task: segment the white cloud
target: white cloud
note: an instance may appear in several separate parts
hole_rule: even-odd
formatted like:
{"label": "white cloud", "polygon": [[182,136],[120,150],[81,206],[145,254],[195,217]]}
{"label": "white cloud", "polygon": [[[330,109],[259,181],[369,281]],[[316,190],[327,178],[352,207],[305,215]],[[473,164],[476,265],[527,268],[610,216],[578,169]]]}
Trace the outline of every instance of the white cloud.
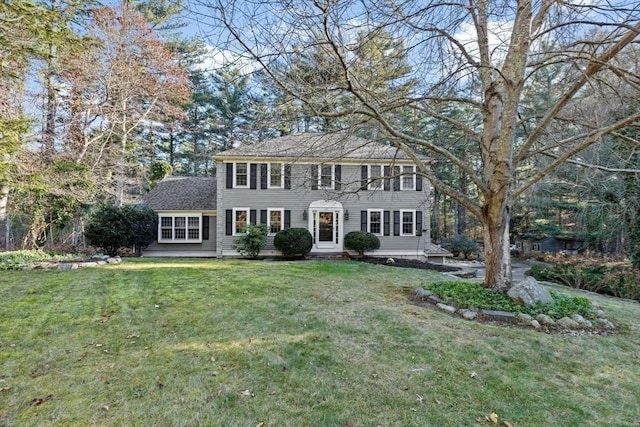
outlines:
{"label": "white cloud", "polygon": [[[505,58],[509,45],[513,25],[513,21],[490,21],[488,27],[488,40],[492,63],[499,63]],[[471,23],[464,23],[461,27],[460,31],[454,35],[454,38],[459,41],[473,58],[479,59],[478,35],[475,26]]]}

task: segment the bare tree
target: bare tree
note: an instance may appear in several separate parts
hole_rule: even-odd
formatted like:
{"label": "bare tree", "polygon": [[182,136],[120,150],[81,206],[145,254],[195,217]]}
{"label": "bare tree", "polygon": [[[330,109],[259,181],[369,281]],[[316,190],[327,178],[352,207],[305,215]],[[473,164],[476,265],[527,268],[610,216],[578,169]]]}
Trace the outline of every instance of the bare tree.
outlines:
{"label": "bare tree", "polygon": [[[413,158],[422,174],[441,192],[455,199],[483,224],[486,268],[485,285],[495,290],[507,290],[511,285],[508,227],[510,207],[516,198],[554,169],[607,135],[636,123],[640,118],[638,109],[617,117],[601,117],[585,97],[585,92],[595,90],[600,74],[607,72],[622,81],[638,81],[637,70],[618,68],[615,59],[638,39],[640,28],[640,6],[636,1],[596,2],[540,0],[455,2],[399,0],[381,2],[372,0],[322,0],[311,2],[297,0],[264,2],[245,0],[194,0],[196,14],[212,24],[208,35],[212,42],[256,62],[289,94],[323,117],[359,116],[377,122],[386,134],[386,138]],[[366,86],[353,63],[353,54],[358,48],[356,34],[364,31],[372,33],[383,31],[403,41],[412,71],[406,76],[417,81],[410,93]],[[417,119],[426,117],[443,122],[463,133],[472,141],[480,161],[479,165],[449,147],[407,130],[406,121],[398,122],[396,112],[407,109],[411,110]],[[291,73],[282,73],[283,65],[295,60],[296,54],[319,44],[331,55],[339,77],[326,85],[302,87]],[[565,84],[561,92],[552,94],[546,111],[529,111],[522,109],[524,89],[534,78],[557,64],[563,64]],[[418,150],[428,150],[434,159],[444,159],[460,170],[477,189],[478,198],[473,198],[442,182],[417,155]],[[460,106],[474,114],[475,120],[459,120],[439,113],[443,105]],[[348,96],[351,102],[326,111],[317,108],[319,96],[324,106],[340,96]],[[523,166],[534,167],[534,172],[520,178],[519,171]],[[622,99],[637,97],[637,85],[632,92],[616,94]],[[550,152],[555,156],[550,162],[536,162]]]}
{"label": "bare tree", "polygon": [[104,7],[94,11],[85,50],[69,57],[63,74],[69,85],[69,114],[67,120],[67,152],[77,162],[91,165],[94,169],[103,163],[107,154],[111,154],[115,161],[115,203],[120,206],[123,202],[128,154],[132,144],[132,133],[145,123],[183,117],[181,106],[189,97],[187,70],[178,64],[170,50],[166,48],[141,15],[124,2],[118,7]]}

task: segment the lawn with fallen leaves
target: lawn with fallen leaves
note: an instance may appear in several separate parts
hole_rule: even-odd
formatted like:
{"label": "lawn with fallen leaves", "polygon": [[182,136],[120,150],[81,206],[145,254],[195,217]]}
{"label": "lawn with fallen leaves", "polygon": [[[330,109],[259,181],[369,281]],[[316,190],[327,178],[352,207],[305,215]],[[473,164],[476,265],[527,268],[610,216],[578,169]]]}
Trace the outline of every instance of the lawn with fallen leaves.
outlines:
{"label": "lawn with fallen leaves", "polygon": [[[5,271],[0,273],[0,426],[80,425],[233,426],[442,426],[639,425],[640,417],[640,306],[633,302],[593,295],[587,296],[623,327],[614,335],[598,336],[549,335],[535,330],[470,322],[438,311],[408,304],[407,295],[416,287],[444,277],[424,270],[402,269],[356,262],[126,259],[122,264],[65,271]],[[573,296],[580,291],[556,288]]]}

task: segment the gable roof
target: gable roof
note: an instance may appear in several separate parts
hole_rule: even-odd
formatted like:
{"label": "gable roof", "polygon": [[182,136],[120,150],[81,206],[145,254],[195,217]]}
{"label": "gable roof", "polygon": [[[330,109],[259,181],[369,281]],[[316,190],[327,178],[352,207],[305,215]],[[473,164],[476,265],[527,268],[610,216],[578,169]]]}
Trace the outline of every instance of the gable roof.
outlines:
{"label": "gable roof", "polygon": [[184,210],[216,210],[216,177],[189,177],[173,176],[165,178],[156,185],[144,198],[145,204],[155,210],[173,210],[177,211]]}
{"label": "gable roof", "polygon": [[302,160],[306,159],[343,160],[347,159],[356,160],[397,160],[410,161],[409,157],[402,151],[395,147],[344,133],[298,133],[267,140],[262,143],[241,145],[236,148],[217,154],[214,158],[220,159],[244,157],[283,158]]}

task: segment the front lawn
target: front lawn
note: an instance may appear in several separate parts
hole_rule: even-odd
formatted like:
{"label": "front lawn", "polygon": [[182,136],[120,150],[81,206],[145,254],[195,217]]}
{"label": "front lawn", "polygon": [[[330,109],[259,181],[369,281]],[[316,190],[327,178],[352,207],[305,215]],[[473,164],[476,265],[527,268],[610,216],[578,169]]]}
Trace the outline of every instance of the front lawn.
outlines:
{"label": "front lawn", "polygon": [[639,425],[640,417],[640,311],[637,303],[590,295],[623,328],[615,335],[582,337],[550,335],[532,330],[469,322],[438,311],[410,305],[406,294],[425,282],[442,280],[443,276],[421,270],[395,268],[355,262],[278,262],[231,260],[158,260],[134,259],[115,265],[69,271],[0,271],[0,425],[301,426],[357,426],[494,425],[491,418],[517,426],[562,425]]}

